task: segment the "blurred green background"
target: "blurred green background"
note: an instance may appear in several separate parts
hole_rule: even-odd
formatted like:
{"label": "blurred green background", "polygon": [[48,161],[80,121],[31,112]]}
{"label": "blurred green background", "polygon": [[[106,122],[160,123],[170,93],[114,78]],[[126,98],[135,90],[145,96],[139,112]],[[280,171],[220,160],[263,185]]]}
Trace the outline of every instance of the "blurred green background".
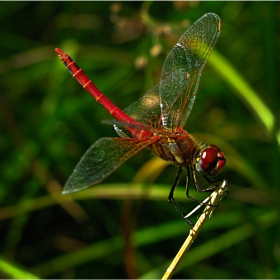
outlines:
{"label": "blurred green background", "polygon": [[[188,26],[209,11],[219,15],[222,21],[222,32],[215,48],[203,72],[194,109],[186,125],[185,129],[204,142],[217,144],[227,156],[227,165],[219,177],[228,179],[230,192],[222,201],[177,269],[174,278],[280,278],[279,173],[279,26],[280,6],[277,2],[0,2],[0,9],[0,152],[0,194],[1,204],[0,277],[10,278],[161,278],[191,229],[166,201],[177,169],[153,156],[150,151],[143,151],[128,161],[98,186],[73,195],[61,196],[62,187],[85,151],[99,138],[116,136],[113,127],[100,122],[110,118],[109,114],[71,77],[54,52],[56,46],[70,54],[104,93],[121,108],[125,108],[140,97],[159,80],[162,65],[168,52]],[[176,191],[176,197],[187,213],[196,205],[184,196],[185,173]]]}

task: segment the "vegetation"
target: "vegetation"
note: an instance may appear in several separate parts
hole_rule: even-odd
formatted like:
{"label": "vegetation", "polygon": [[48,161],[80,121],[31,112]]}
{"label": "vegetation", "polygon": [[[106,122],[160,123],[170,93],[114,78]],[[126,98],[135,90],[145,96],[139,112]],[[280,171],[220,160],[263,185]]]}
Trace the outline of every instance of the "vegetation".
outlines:
{"label": "vegetation", "polygon": [[[177,169],[155,157],[148,151],[143,151],[128,161],[98,186],[76,194],[63,196],[61,192],[64,184],[85,151],[99,138],[116,136],[114,128],[101,122],[110,118],[109,114],[71,77],[56,55],[54,48],[59,47],[72,56],[102,91],[121,108],[125,108],[140,97],[159,80],[162,65],[168,52],[188,25],[209,11],[219,15],[222,21],[222,32],[215,48],[203,72],[194,109],[186,125],[185,129],[203,142],[217,144],[226,155],[227,163],[220,179],[227,179],[230,192],[222,201],[210,220],[206,223],[189,252],[184,257],[174,274],[174,278],[280,278],[279,253],[279,200],[280,196],[279,147],[279,58],[279,2],[203,2],[0,2],[0,117],[1,130],[0,147],[0,220],[1,233],[0,250],[0,276],[7,278],[161,278],[191,229],[166,201]],[[176,197],[187,212],[196,207],[184,195],[185,175],[176,190]],[[193,191],[195,198],[204,198]]]}

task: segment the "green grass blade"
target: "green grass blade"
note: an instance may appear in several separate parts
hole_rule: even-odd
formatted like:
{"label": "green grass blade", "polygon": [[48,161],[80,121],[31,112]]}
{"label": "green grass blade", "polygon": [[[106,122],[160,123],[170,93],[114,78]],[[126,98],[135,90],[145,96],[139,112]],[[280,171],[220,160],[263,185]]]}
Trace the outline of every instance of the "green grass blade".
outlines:
{"label": "green grass blade", "polygon": [[35,275],[30,273],[25,271],[25,270],[15,265],[15,263],[11,264],[2,258],[0,258],[0,267],[1,275],[3,276],[4,273],[5,277],[12,279],[40,279]]}
{"label": "green grass blade", "polygon": [[254,112],[254,113],[260,120],[265,127],[268,132],[271,133],[273,129],[275,121],[272,113],[268,107],[264,103],[260,98],[256,92],[251,88],[245,80],[231,64],[230,62],[219,53],[217,51],[213,51],[209,59],[209,65],[234,89],[245,103],[247,107]]}

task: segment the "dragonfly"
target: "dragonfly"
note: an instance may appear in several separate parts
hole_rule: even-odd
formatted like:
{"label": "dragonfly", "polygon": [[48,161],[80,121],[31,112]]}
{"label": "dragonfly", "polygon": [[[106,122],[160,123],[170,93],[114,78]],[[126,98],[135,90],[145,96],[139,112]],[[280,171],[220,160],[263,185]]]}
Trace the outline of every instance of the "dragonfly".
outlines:
{"label": "dragonfly", "polygon": [[194,225],[185,214],[179,204],[174,198],[174,192],[183,169],[187,169],[186,186],[186,197],[198,203],[202,203],[190,195],[189,190],[191,180],[197,192],[212,192],[218,185],[212,185],[205,188],[200,187],[197,178],[197,171],[211,184],[220,180],[212,180],[225,167],[226,159],[224,154],[215,144],[207,145],[196,139],[183,128],[192,110],[196,97],[201,74],[209,56],[215,45],[221,31],[221,20],[215,13],[207,13],[191,25],[183,34],[167,56],[164,62],[159,83],[149,90],[145,95],[122,111],[103,94],[69,55],[57,48],[55,49],[60,59],[72,75],[114,118],[113,124],[116,132],[120,137],[110,137],[101,138],[90,147],[82,157],[64,186],[63,194],[78,192],[98,184],[113,172],[122,164],[138,152],[146,148],[152,150],[156,155],[178,167],[178,171],[168,196],[168,200],[179,214],[192,226]]}

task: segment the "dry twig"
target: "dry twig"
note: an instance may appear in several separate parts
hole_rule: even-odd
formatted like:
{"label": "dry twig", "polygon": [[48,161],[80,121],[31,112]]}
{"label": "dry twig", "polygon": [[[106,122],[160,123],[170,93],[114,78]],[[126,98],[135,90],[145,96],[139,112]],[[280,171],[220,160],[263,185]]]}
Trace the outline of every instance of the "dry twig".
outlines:
{"label": "dry twig", "polygon": [[[170,279],[175,270],[183,256],[188,250],[191,246],[198,234],[206,220],[210,218],[213,212],[216,208],[217,207],[210,206],[206,206],[203,212],[197,221],[195,225],[190,231],[189,235],[182,246],[170,265],[166,272],[163,276],[162,279]],[[228,190],[226,186],[227,186],[227,181],[223,180],[220,186],[206,199],[191,212],[186,216],[189,216],[209,200],[210,205],[217,205],[222,198],[227,194]]]}

